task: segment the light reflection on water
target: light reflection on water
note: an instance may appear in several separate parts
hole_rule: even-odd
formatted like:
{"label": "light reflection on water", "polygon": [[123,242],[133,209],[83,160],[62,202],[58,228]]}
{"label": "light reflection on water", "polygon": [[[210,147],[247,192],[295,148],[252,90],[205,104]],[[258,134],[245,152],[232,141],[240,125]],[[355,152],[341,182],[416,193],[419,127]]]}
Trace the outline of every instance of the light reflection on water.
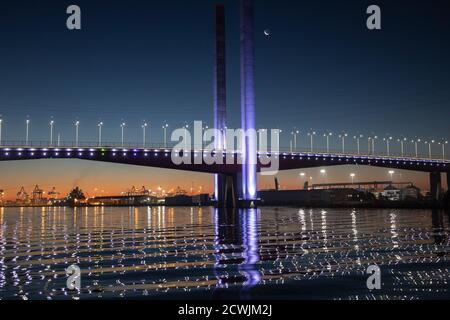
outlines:
{"label": "light reflection on water", "polygon": [[[394,299],[449,298],[449,282],[450,222],[448,213],[428,210],[374,210],[266,208],[250,210],[224,211],[211,208],[63,208],[0,208],[0,299],[138,298],[179,299],[212,298],[273,299]],[[65,288],[66,278],[65,269],[74,263],[82,269],[82,291],[69,293]],[[382,291],[370,292],[366,287],[366,267],[377,263],[382,269]]]}

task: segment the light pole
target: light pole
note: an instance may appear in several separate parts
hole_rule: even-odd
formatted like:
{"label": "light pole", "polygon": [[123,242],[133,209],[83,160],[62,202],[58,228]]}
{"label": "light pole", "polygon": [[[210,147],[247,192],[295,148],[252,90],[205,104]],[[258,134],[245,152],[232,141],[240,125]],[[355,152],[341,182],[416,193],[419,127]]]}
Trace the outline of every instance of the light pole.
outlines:
{"label": "light pole", "polygon": [[356,175],[355,173],[351,173],[350,176],[352,181],[352,185],[354,185],[354,182]]}
{"label": "light pole", "polygon": [[378,136],[374,136],[372,139],[372,153],[374,156],[376,152],[375,151],[375,143],[378,138]]}
{"label": "light pole", "polygon": [[411,141],[413,144],[414,142],[415,150],[415,156],[416,158],[420,157],[418,155],[418,143],[422,142],[421,141],[421,139],[416,139]]}
{"label": "light pole", "polygon": [[404,157],[404,143],[408,140],[405,138],[400,138],[402,139],[398,139],[396,140],[400,143],[401,147],[401,156]]}
{"label": "light pole", "polygon": [[50,146],[53,146],[53,130],[54,122],[52,119],[50,122]]}
{"label": "light pole", "polygon": [[327,133],[325,133],[324,136],[326,139],[327,152],[329,155],[330,151],[330,137],[334,134],[330,132]]}
{"label": "light pole", "polygon": [[364,138],[363,137],[363,135],[357,135],[359,136],[354,136],[354,138],[357,142],[357,154],[360,155],[360,139]]}
{"label": "light pole", "polygon": [[75,146],[78,147],[79,145],[79,129],[80,121],[76,121],[75,124],[75,129],[76,127],[75,132]]}
{"label": "light pole", "polygon": [[351,173],[350,176],[352,181],[352,185],[354,185],[356,174],[355,173]]}
{"label": "light pole", "polygon": [[126,124],[124,121],[123,124],[122,122],[120,126],[121,128],[121,146],[123,149],[124,145],[124,132],[126,125]]}
{"label": "light pole", "polygon": [[26,146],[28,146],[29,142],[29,129],[30,121],[28,118],[26,121]]}
{"label": "light pole", "polygon": [[297,135],[300,134],[300,131],[296,129],[294,129],[291,134],[293,135],[294,149],[294,151],[297,151]]}
{"label": "light pole", "polygon": [[162,126],[164,135],[164,148],[167,148],[167,129],[169,126],[167,123]]}
{"label": "light pole", "polygon": [[[442,149],[442,159],[445,160],[445,145],[446,145],[450,142],[446,141],[443,140],[443,141],[439,143],[441,145]],[[1,118],[0,120],[0,125],[1,123]],[[1,139],[0,141],[1,143]]]}
{"label": "light pole", "polygon": [[428,145],[429,153],[429,158],[432,159],[432,144],[433,144],[436,142],[433,140],[429,141],[425,141],[425,144]]}
{"label": "light pole", "polygon": [[391,170],[387,173],[389,173],[391,180],[391,185],[393,182],[393,176],[395,173],[395,171]]}
{"label": "light pole", "polygon": [[0,118],[0,147],[2,144],[2,122],[3,122],[2,118]]}
{"label": "light pole", "polygon": [[[202,128],[202,137],[204,136],[204,132],[210,129],[209,128],[209,127],[206,123]],[[203,137],[202,139],[201,146],[202,151],[204,148],[203,141]]]}
{"label": "light pole", "polygon": [[343,139],[342,140],[342,153],[345,154],[345,138],[348,137],[348,134],[344,133],[340,135],[339,134],[339,138]]}
{"label": "light pole", "polygon": [[[258,132],[259,148],[259,152],[262,152],[263,146],[263,136],[266,135],[267,135],[267,129],[259,129]],[[224,136],[224,143],[223,141],[224,147],[226,147],[226,140]],[[267,148],[269,146],[266,146],[266,150]]]}
{"label": "light pole", "polygon": [[[186,151],[188,148],[187,134],[189,129],[189,125],[185,123],[184,128],[184,141],[185,146],[184,147]],[[221,139],[220,141],[222,140],[222,136]],[[223,142],[221,142],[219,142],[221,143]]]}
{"label": "light pole", "polygon": [[146,148],[146,129],[148,126],[148,125],[145,121],[142,126],[143,132],[143,148]]}
{"label": "light pole", "polygon": [[315,152],[314,151],[314,143],[313,139],[316,134],[317,133],[313,131],[313,132],[308,133],[308,136],[310,136],[310,141],[311,153]]}
{"label": "light pole", "polygon": [[326,177],[327,171],[325,169],[321,169],[320,172],[321,175],[324,183],[326,183]]}
{"label": "light pole", "polygon": [[390,156],[390,141],[393,140],[393,137],[387,137],[382,140],[386,141],[387,151],[387,156]]}
{"label": "light pole", "polygon": [[99,140],[99,143],[98,144],[100,148],[102,144],[102,128],[104,124],[103,122],[99,122],[98,124],[99,132],[98,136]]}
{"label": "light pole", "polygon": [[301,186],[303,185],[303,189],[304,187],[304,181],[306,174],[303,172],[302,172],[298,175],[300,176]]}

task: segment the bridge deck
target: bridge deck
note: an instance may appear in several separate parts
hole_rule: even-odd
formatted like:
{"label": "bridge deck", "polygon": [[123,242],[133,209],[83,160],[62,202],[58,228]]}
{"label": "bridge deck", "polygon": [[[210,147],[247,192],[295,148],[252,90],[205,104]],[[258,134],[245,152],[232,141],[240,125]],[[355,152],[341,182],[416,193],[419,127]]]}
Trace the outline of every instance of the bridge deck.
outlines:
{"label": "bridge deck", "polygon": [[[131,149],[104,147],[68,148],[44,147],[0,147],[0,161],[34,160],[43,159],[77,159],[143,166],[210,173],[225,173],[229,174],[236,173],[241,169],[238,152],[223,152],[224,164],[215,164],[209,165],[204,162],[202,155],[213,152],[212,150],[193,150],[186,154],[187,164],[176,165],[171,159],[173,149],[166,149],[162,148],[154,149],[135,148]],[[450,172],[450,160],[403,157],[371,155],[345,154],[332,153],[276,152],[278,153],[259,153],[259,158],[266,156],[272,157],[272,160],[279,161],[279,170],[291,170],[295,169],[347,165],[358,165],[371,166],[427,172]],[[267,167],[258,162],[258,170]]]}

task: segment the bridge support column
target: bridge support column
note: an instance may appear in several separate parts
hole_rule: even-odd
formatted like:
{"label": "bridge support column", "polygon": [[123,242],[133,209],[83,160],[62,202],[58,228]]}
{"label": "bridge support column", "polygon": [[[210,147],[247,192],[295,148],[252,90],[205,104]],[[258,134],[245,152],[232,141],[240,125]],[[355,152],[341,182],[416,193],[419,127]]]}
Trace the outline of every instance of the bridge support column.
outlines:
{"label": "bridge support column", "polygon": [[238,179],[237,175],[217,174],[217,188],[218,190],[216,207],[220,208],[237,208],[239,204],[238,199]]}
{"label": "bridge support column", "polygon": [[446,177],[447,175],[447,191],[449,195],[450,193],[450,172],[447,172]]}
{"label": "bridge support column", "polygon": [[[255,88],[254,87],[255,52],[254,41],[254,17],[253,0],[241,0],[241,123],[243,132],[256,132]],[[242,202],[254,202],[257,198],[257,137],[250,134],[250,137],[243,137],[242,146],[243,159],[242,170]]]}
{"label": "bridge support column", "polygon": [[439,172],[434,172],[430,173],[430,190],[431,196],[433,200],[439,200],[441,195],[440,194],[442,189],[441,180],[441,173]]}

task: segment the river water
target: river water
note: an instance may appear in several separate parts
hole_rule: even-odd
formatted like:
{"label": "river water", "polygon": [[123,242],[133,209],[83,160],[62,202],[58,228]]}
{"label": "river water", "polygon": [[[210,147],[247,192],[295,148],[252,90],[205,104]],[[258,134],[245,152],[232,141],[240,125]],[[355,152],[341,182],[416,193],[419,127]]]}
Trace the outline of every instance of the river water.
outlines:
{"label": "river water", "polygon": [[[266,299],[450,299],[450,272],[450,226],[449,213],[429,210],[330,209],[263,208],[257,210],[219,211],[211,208],[158,208],[0,208],[0,299]],[[77,265],[81,271],[81,291],[67,291],[66,267]],[[367,286],[367,267],[378,264],[381,272],[381,290],[369,290]]]}

